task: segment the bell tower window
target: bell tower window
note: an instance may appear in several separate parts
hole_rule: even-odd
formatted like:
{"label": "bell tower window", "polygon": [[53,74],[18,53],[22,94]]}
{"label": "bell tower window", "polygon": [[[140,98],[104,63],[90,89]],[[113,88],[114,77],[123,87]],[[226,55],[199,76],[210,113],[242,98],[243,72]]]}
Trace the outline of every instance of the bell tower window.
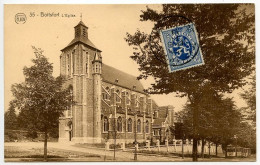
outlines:
{"label": "bell tower window", "polygon": [[83,28],[83,36],[86,37],[86,30],[87,29]]}
{"label": "bell tower window", "polygon": [[79,37],[80,36],[80,32],[79,28],[76,28],[75,31],[75,37]]}
{"label": "bell tower window", "polygon": [[81,20],[76,27],[75,25],[75,38],[82,37],[88,38],[88,28]]}

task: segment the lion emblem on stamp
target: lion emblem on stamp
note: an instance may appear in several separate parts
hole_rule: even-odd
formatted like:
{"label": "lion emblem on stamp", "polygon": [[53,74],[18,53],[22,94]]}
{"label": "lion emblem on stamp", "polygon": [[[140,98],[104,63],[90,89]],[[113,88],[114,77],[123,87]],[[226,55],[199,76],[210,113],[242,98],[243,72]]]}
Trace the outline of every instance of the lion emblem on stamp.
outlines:
{"label": "lion emblem on stamp", "polygon": [[203,58],[200,47],[199,48],[199,43],[197,34],[196,29],[193,23],[191,23],[186,25],[173,28],[161,31],[161,36],[163,44],[164,49],[166,54],[167,61],[169,66],[169,71],[172,72],[197,66],[205,64],[204,63]]}

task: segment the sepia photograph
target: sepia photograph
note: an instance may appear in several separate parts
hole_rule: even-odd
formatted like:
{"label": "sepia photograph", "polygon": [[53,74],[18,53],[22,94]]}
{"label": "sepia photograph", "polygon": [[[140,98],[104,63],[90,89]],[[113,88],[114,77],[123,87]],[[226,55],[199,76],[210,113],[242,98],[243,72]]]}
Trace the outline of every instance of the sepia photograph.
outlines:
{"label": "sepia photograph", "polygon": [[255,3],[218,3],[212,4],[198,3],[182,4],[168,3],[166,4],[4,4],[4,38],[4,138],[4,162],[32,162],[256,162],[256,86]]}

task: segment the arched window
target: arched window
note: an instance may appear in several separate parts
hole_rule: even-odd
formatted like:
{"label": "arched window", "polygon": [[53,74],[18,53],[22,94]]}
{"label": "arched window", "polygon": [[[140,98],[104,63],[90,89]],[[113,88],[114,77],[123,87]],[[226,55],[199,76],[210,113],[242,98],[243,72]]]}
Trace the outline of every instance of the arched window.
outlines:
{"label": "arched window", "polygon": [[138,119],[137,124],[137,132],[140,133],[141,133],[141,121],[142,120]]}
{"label": "arched window", "polygon": [[128,120],[128,126],[127,129],[128,127],[128,132],[132,132],[132,119],[130,117]]}
{"label": "arched window", "polygon": [[120,103],[121,101],[121,97],[120,99],[121,95],[119,94],[121,94],[119,90],[116,90],[116,95],[117,93],[116,98],[116,102]]}
{"label": "arched window", "polygon": [[85,72],[88,78],[89,70],[89,64],[88,66],[89,62],[89,55],[87,51],[86,54],[86,59],[85,68]]}
{"label": "arched window", "polygon": [[[67,106],[67,117],[72,117],[72,106]],[[70,101],[73,102],[73,90],[72,86],[69,87],[70,95]]]}
{"label": "arched window", "polygon": [[67,54],[67,73],[69,77],[70,75],[70,56],[71,55]]}
{"label": "arched window", "polygon": [[118,117],[117,122],[117,130],[118,132],[122,132],[122,118],[120,117]]}
{"label": "arched window", "polygon": [[76,73],[75,72],[75,48],[72,52],[72,58],[71,56],[72,60],[72,74]]}
{"label": "arched window", "polygon": [[107,132],[109,129],[109,124],[108,119],[105,115],[104,120],[104,127],[103,128],[104,132]]}
{"label": "arched window", "polygon": [[149,133],[149,121],[148,120],[146,121],[145,132],[148,133]]}

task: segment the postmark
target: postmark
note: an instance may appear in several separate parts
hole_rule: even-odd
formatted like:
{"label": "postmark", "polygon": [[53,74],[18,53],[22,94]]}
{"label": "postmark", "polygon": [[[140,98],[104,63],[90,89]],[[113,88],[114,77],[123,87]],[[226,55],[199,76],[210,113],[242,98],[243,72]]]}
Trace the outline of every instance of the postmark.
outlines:
{"label": "postmark", "polygon": [[199,43],[197,34],[196,29],[193,23],[190,23],[185,25],[172,28],[164,30],[161,31],[161,36],[163,43],[164,50],[166,55],[167,61],[169,68],[169,72],[172,72],[197,66],[205,64],[204,63],[204,62]]}

